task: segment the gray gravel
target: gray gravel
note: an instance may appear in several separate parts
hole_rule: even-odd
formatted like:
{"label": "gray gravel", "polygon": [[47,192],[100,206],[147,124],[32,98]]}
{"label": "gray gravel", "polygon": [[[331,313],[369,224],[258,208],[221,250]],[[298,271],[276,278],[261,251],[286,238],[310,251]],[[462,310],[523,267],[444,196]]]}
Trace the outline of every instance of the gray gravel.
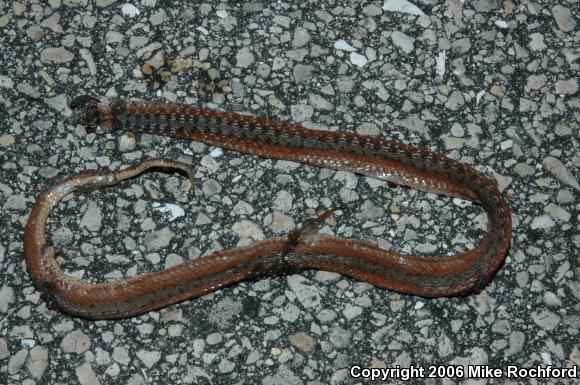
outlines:
{"label": "gray gravel", "polygon": [[[0,384],[279,384],[306,385],[370,383],[350,376],[351,366],[384,368],[438,365],[487,365],[492,368],[570,367],[580,364],[578,259],[580,244],[578,221],[579,187],[578,6],[575,1],[418,1],[330,2],[209,2],[78,0],[0,2],[0,337]],[[192,191],[182,176],[153,173],[95,193],[70,197],[57,208],[48,228],[68,273],[94,282],[127,277],[163,268],[216,251],[287,233],[311,216],[346,202],[353,210],[331,218],[322,231],[376,243],[382,247],[431,255],[451,254],[475,246],[485,232],[486,218],[480,207],[458,200],[417,192],[354,175],[243,155],[196,143],[133,133],[97,135],[71,123],[68,101],[84,93],[186,103],[298,122],[308,127],[380,136],[431,149],[473,165],[496,180],[513,210],[514,234],[506,263],[483,293],[457,298],[429,299],[393,293],[333,273],[312,271],[237,285],[197,299],[127,320],[90,322],[49,310],[31,284],[24,265],[22,235],[29,210],[40,190],[67,175],[87,169],[115,169],[142,159],[161,155],[195,164],[197,189]],[[574,379],[534,379],[529,383],[572,384]],[[465,378],[469,385],[519,380]],[[428,383],[454,384],[465,380],[449,378]]]}

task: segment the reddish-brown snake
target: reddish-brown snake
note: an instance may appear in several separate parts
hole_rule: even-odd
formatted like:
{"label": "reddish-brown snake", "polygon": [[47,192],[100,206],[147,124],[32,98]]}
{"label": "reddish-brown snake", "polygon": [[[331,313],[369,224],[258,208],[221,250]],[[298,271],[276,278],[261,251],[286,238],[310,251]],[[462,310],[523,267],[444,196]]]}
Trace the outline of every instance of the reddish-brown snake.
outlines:
{"label": "reddish-brown snake", "polygon": [[28,271],[36,288],[41,291],[49,306],[77,316],[92,319],[108,319],[128,317],[197,297],[244,280],[311,269],[332,271],[394,291],[428,297],[450,296],[480,290],[488,283],[503,262],[510,243],[511,219],[509,207],[493,181],[473,168],[434,152],[375,137],[308,129],[289,123],[276,122],[257,117],[197,108],[187,105],[101,99],[84,96],[73,100],[71,106],[83,124],[96,127],[99,133],[120,130],[169,136],[203,142],[228,149],[263,157],[289,160],[315,166],[348,171],[430,192],[467,199],[480,204],[488,213],[488,231],[483,241],[475,248],[452,256],[430,257],[408,255],[382,249],[365,242],[319,234],[311,235],[309,230],[293,232],[290,236],[266,239],[247,246],[230,249],[192,260],[162,271],[145,274],[123,280],[96,284],[65,275],[57,261],[57,251],[46,238],[45,229],[50,213],[63,197],[78,190],[97,189],[137,175],[150,167],[177,168],[189,173],[189,165],[160,158],[145,161],[117,172],[86,172],[68,177],[40,193],[29,217],[24,238],[24,248]]}

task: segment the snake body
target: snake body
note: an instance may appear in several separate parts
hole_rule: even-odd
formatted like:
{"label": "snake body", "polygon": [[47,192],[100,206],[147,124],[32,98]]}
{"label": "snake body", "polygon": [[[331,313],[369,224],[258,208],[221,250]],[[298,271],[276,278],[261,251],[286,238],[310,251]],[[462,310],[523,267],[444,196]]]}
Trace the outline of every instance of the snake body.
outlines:
{"label": "snake body", "polygon": [[488,231],[482,242],[473,249],[452,256],[430,257],[402,254],[358,241],[327,235],[297,237],[290,243],[287,237],[270,238],[247,246],[230,249],[189,261],[165,270],[141,275],[123,280],[95,284],[65,275],[56,260],[57,251],[46,238],[45,226],[51,211],[64,196],[80,189],[105,187],[138,174],[150,167],[178,168],[187,171],[185,165],[165,159],[149,160],[116,172],[87,172],[68,177],[42,192],[34,205],[25,230],[24,247],[28,271],[36,288],[42,292],[49,306],[77,316],[92,319],[105,319],[129,317],[199,296],[244,280],[311,269],[332,271],[393,291],[428,297],[452,296],[480,290],[490,281],[503,262],[510,243],[511,217],[508,205],[492,179],[472,167],[431,151],[375,137],[310,129],[292,123],[278,122],[259,117],[205,109],[183,104],[170,104],[103,98],[99,99],[85,96],[72,101],[71,107],[83,124],[96,127],[98,132],[126,131],[169,136],[201,142],[240,152],[269,158],[289,160],[319,167],[348,171],[430,192],[467,199],[481,205],[488,214]]}

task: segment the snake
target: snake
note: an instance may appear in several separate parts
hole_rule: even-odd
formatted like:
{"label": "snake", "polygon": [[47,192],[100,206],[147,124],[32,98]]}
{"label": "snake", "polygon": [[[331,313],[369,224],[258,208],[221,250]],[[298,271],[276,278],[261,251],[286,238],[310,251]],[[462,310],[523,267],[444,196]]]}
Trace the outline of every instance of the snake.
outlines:
{"label": "snake", "polygon": [[311,222],[287,235],[269,238],[207,255],[158,271],[149,272],[129,278],[95,283],[65,274],[58,260],[58,249],[47,239],[46,227],[51,211],[69,194],[96,190],[136,176],[152,168],[173,169],[193,177],[190,165],[165,158],[148,159],[117,171],[87,171],[66,177],[39,194],[29,215],[24,234],[24,251],[27,269],[34,287],[42,294],[48,308],[86,319],[117,319],[131,317],[198,297],[243,281],[313,270],[330,271],[395,292],[429,298],[459,296],[479,292],[485,288],[502,265],[509,250],[512,225],[509,206],[493,179],[471,166],[430,150],[375,136],[307,128],[291,122],[276,121],[254,115],[214,110],[181,103],[169,103],[80,95],[69,103],[77,124],[82,124],[100,134],[128,131],[139,134],[161,135],[199,142],[260,157],[291,161],[317,167],[350,172],[426,192],[465,199],[483,207],[488,217],[486,235],[474,248],[447,256],[428,256],[407,254],[379,247],[367,241],[349,239],[316,231],[316,223]]}

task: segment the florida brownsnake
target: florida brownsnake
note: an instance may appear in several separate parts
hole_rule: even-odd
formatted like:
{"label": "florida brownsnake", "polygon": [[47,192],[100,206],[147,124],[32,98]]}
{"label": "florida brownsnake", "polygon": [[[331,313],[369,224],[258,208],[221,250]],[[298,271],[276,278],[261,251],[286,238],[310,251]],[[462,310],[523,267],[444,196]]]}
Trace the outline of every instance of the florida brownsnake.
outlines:
{"label": "florida brownsnake", "polygon": [[153,159],[117,172],[88,172],[69,177],[40,193],[29,217],[25,232],[24,246],[28,270],[36,288],[42,292],[50,306],[80,317],[99,319],[128,317],[196,297],[243,280],[259,276],[313,269],[333,271],[394,291],[429,297],[448,296],[466,293],[483,288],[502,264],[510,244],[511,220],[509,207],[493,181],[472,167],[428,150],[374,137],[307,129],[291,123],[276,122],[253,116],[208,110],[181,104],[166,104],[103,98],[81,97],[70,103],[83,124],[95,126],[99,132],[127,131],[170,136],[202,142],[241,152],[269,158],[290,160],[315,166],[348,171],[408,186],[419,190],[459,197],[481,204],[488,214],[488,231],[484,240],[474,249],[452,256],[434,258],[408,255],[382,249],[367,243],[326,235],[301,239],[297,236],[290,244],[288,237],[271,238],[246,246],[223,251],[189,261],[169,269],[119,281],[94,284],[65,275],[56,260],[56,250],[46,238],[45,228],[50,212],[64,196],[78,189],[108,186],[153,166],[186,169],[185,165],[165,159]]}

